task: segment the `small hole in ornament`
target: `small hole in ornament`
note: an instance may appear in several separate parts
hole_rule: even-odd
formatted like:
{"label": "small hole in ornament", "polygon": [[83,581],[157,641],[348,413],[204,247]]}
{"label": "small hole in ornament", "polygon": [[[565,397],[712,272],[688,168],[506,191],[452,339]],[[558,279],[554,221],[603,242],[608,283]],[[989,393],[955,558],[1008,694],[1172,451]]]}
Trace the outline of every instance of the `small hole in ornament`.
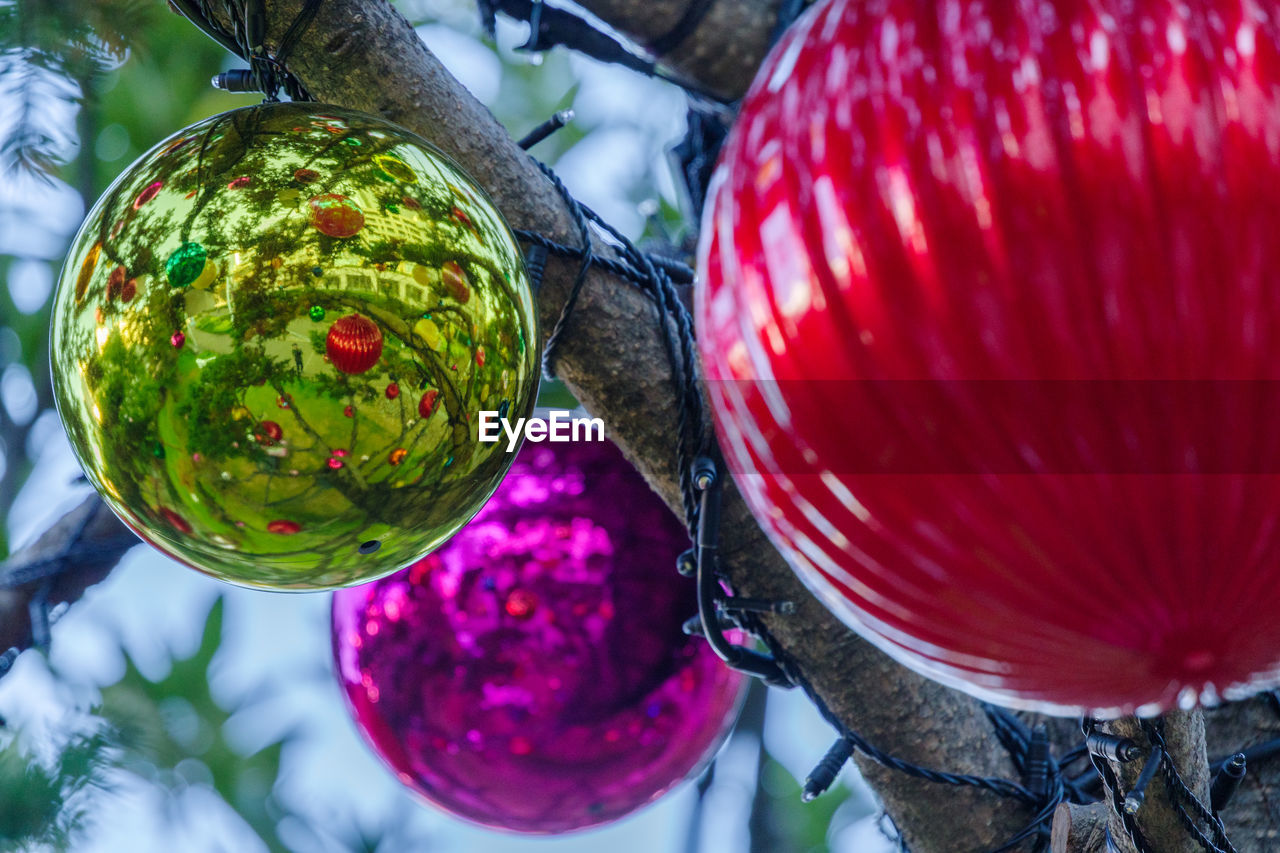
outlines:
{"label": "small hole in ornament", "polygon": [[375,552],[381,548],[381,541],[374,539],[363,542],[358,549],[360,554],[370,554]]}

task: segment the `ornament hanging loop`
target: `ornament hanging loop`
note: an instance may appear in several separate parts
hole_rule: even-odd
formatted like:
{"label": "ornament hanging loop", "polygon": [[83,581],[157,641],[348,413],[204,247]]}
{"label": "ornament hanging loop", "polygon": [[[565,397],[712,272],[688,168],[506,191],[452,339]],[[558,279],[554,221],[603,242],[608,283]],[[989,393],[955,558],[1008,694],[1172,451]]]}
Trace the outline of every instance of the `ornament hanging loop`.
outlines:
{"label": "ornament hanging loop", "polygon": [[720,619],[718,604],[723,597],[718,578],[718,544],[721,497],[721,478],[715,462],[707,457],[698,457],[694,462],[691,473],[692,481],[701,494],[695,549],[698,604],[702,633],[717,655],[730,667],[780,687],[792,687],[792,682],[773,658],[731,643],[725,635]]}

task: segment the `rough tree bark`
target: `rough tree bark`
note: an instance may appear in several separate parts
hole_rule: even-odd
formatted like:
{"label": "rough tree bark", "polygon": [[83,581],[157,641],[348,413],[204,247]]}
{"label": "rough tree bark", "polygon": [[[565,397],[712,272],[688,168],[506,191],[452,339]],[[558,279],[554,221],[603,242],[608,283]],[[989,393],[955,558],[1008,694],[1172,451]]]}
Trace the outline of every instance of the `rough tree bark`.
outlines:
{"label": "rough tree bark", "polygon": [[[564,243],[578,242],[564,202],[534,164],[489,113],[432,56],[408,24],[385,0],[328,0],[292,51],[290,68],[319,100],[383,115],[425,136],[451,155],[487,189],[514,227],[539,231]],[[794,615],[766,617],[765,624],[838,718],[886,751],[925,766],[954,772],[1017,778],[978,702],[907,671],[848,631],[804,590],[752,519],[739,495],[730,487],[724,498],[723,553],[734,585],[743,595],[791,600],[798,604]],[[590,412],[605,419],[609,434],[670,506],[680,507],[674,454],[676,413],[669,368],[652,304],[631,285],[597,272],[590,277],[559,352],[558,373]],[[861,767],[913,851],[920,853],[988,850],[1027,824],[1032,810],[978,790],[938,786],[861,761]],[[681,72],[712,91],[739,96],[763,57],[778,0],[719,0],[692,34],[669,58]],[[688,0],[582,0],[582,5],[643,43],[662,34],[682,15]],[[1082,853],[1102,850],[1100,825],[1108,818],[1098,807],[1073,807],[1057,814],[1054,849]],[[574,264],[551,260],[539,299],[539,319],[544,333],[554,325],[573,278]],[[303,0],[271,0],[266,46],[271,51],[300,9]],[[1187,766],[1204,767],[1203,746],[1196,753],[1194,714],[1169,721],[1169,741],[1188,745]],[[1235,708],[1220,712],[1225,730],[1244,735],[1258,730]],[[1258,839],[1275,833],[1276,816],[1259,805]],[[0,599],[0,625],[9,625],[21,598]]]}

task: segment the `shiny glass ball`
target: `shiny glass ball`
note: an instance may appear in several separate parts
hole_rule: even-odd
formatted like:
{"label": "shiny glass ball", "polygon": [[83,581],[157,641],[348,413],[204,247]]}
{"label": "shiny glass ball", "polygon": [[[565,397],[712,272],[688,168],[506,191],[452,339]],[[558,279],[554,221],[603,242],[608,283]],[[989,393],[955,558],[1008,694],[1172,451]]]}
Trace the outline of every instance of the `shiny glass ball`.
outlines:
{"label": "shiny glass ball", "polygon": [[209,118],[160,143],[126,170],[92,208],[69,253],[53,307],[52,360],[57,406],[86,475],[120,517],[153,546],[189,566],[234,583],[281,589],[330,588],[379,578],[418,559],[462,526],[494,491],[512,458],[503,445],[477,442],[477,411],[507,406],[515,418],[530,413],[538,379],[534,306],[521,252],[499,212],[470,178],[430,144],[402,128],[371,116],[315,104],[265,104]]}
{"label": "shiny glass ball", "polygon": [[780,41],[746,98],[710,189],[700,248],[696,326],[726,462],[754,514],[803,580],[846,622],[906,665],[987,700],[1040,711],[1107,716],[1243,698],[1280,683],[1280,467],[1276,419],[1280,348],[1280,28],[1244,5],[1213,0],[1192,6],[1156,0],[1102,6],[1051,0],[1036,4],[824,1],[813,5]]}
{"label": "shiny glass ball", "polygon": [[401,781],[432,803],[458,816],[495,828],[524,833],[562,833],[610,822],[641,808],[706,766],[729,732],[746,687],[744,676],[726,667],[703,639],[684,635],[680,623],[697,612],[694,582],[674,571],[675,558],[689,545],[688,533],[615,447],[603,441],[525,446],[504,482],[479,514],[444,546],[398,575],[334,594],[332,633],[336,672],[358,729]]}

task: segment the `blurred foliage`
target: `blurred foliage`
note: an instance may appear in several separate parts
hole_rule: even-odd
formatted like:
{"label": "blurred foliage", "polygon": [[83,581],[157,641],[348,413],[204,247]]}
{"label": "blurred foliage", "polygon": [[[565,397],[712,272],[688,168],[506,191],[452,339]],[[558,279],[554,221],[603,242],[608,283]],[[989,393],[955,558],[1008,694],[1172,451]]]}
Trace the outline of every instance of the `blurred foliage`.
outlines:
{"label": "blurred foliage", "polygon": [[762,757],[758,782],[757,807],[762,796],[768,800],[766,812],[768,844],[760,837],[753,837],[752,849],[773,853],[829,853],[831,834],[841,825],[833,820],[841,808],[851,804],[851,790],[840,781],[821,796],[807,804],[803,804],[801,796],[802,788],[792,774],[766,751]]}
{"label": "blurred foliage", "polygon": [[42,762],[11,732],[0,733],[0,850],[22,850],[42,848],[66,849],[83,829],[87,801],[84,795],[88,788],[102,786],[105,770],[110,765],[109,750],[110,737],[101,732],[90,735],[77,734],[69,739],[52,762]]}
{"label": "blurred foliage", "polygon": [[279,774],[281,752],[294,737],[289,734],[246,756],[232,746],[225,737],[224,726],[237,709],[226,709],[214,700],[209,688],[208,670],[222,640],[223,599],[219,597],[211,608],[196,652],[188,658],[173,661],[168,675],[157,681],[148,680],[126,653],[126,671],[121,681],[103,690],[99,715],[106,720],[123,748],[117,765],[153,783],[176,798],[193,785],[202,785],[219,793],[272,852],[287,850],[277,835],[277,823],[289,813],[272,795]]}

